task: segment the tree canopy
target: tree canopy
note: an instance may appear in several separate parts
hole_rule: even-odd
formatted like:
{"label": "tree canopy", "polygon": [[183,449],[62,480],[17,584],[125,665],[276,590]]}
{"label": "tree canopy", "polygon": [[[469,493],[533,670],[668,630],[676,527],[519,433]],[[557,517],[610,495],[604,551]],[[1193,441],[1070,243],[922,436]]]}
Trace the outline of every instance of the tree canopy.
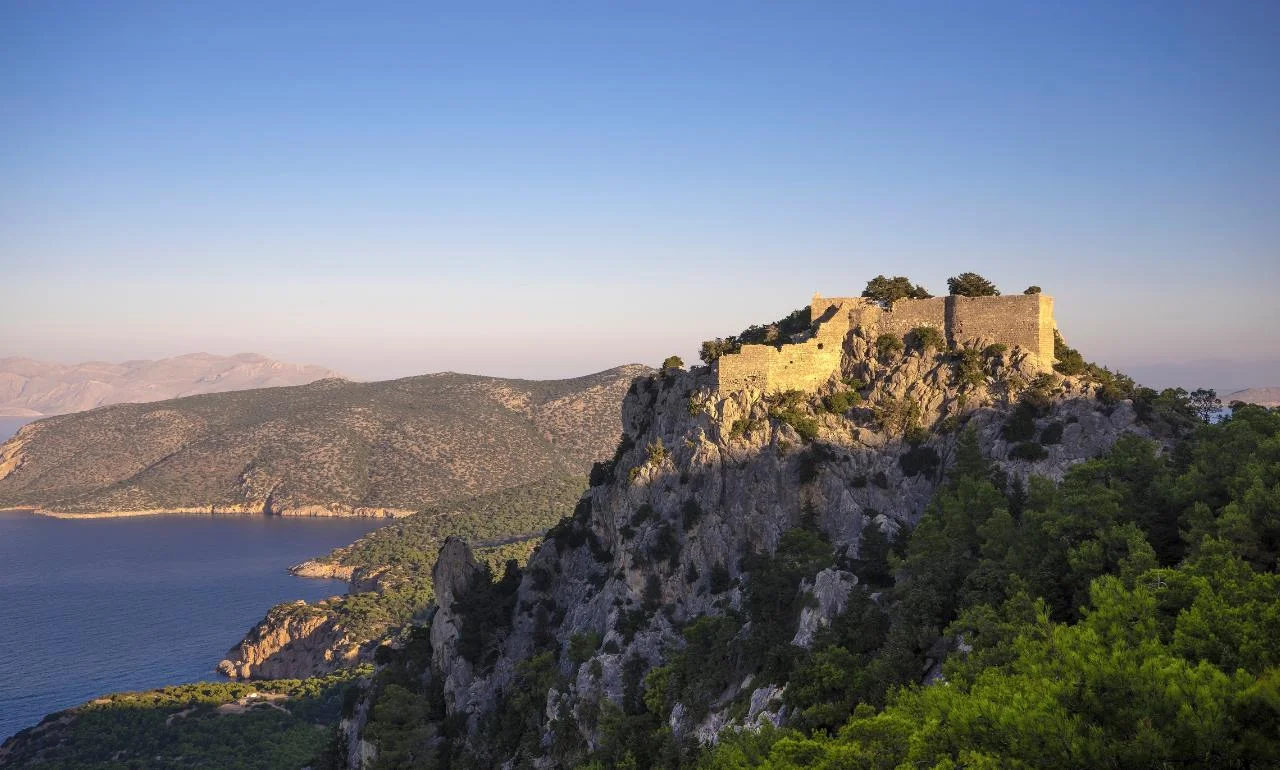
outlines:
{"label": "tree canopy", "polygon": [[890,278],[883,275],[878,275],[869,281],[862,293],[863,297],[875,300],[884,303],[890,303],[903,299],[926,299],[933,296],[923,286],[914,284],[905,276],[897,276]]}
{"label": "tree canopy", "polygon": [[997,296],[1001,293],[993,283],[977,273],[971,272],[965,272],[947,279],[948,288],[951,295],[972,297]]}

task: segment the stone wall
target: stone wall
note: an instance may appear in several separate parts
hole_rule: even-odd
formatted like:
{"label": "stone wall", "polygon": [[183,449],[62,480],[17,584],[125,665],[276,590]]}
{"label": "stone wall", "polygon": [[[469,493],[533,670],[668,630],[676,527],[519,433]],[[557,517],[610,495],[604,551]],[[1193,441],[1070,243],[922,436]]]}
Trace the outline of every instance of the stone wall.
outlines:
{"label": "stone wall", "polygon": [[848,313],[838,312],[819,325],[812,338],[799,343],[786,344],[778,348],[771,345],[743,345],[739,353],[723,356],[717,361],[719,390],[739,390],[749,386],[769,392],[794,389],[814,391],[840,369],[844,340],[851,328]]}
{"label": "stone wall", "polygon": [[877,333],[891,333],[901,337],[918,327],[933,327],[945,333],[947,328],[947,301],[950,297],[937,297],[926,299],[904,299],[893,303],[890,311],[886,312],[881,316]]}
{"label": "stone wall", "polygon": [[739,353],[724,355],[717,361],[719,390],[728,391],[751,387],[769,392],[796,389],[813,392],[839,372],[845,338],[851,329],[862,328],[872,337],[885,332],[901,336],[922,325],[943,330],[950,345],[1003,343],[1036,354],[1047,372],[1053,363],[1053,299],[1043,294],[969,298],[954,296],[897,301],[887,311],[876,302],[860,297],[825,298],[815,294],[809,308],[817,326],[810,339],[778,348],[770,345],[744,345]]}
{"label": "stone wall", "polygon": [[1047,363],[1053,362],[1054,341],[1053,298],[1042,294],[987,297],[947,297],[947,322],[949,342],[954,345],[998,342],[1011,346],[1019,346],[1038,355]]}

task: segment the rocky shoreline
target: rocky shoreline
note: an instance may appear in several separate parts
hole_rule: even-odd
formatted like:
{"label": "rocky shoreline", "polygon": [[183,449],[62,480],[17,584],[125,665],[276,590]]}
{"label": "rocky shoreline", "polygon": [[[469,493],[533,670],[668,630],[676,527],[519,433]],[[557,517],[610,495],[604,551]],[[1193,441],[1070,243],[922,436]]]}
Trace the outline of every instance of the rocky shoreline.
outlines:
{"label": "rocky shoreline", "polygon": [[66,520],[120,518],[173,514],[186,515],[259,515],[304,518],[402,518],[415,514],[414,510],[382,507],[309,506],[271,510],[263,506],[227,506],[209,505],[205,506],[177,507],[158,509],[77,512],[59,511],[21,506],[0,508],[0,512],[19,511],[28,511],[41,516]]}
{"label": "rocky shoreline", "polygon": [[218,673],[232,679],[298,679],[325,674],[371,660],[374,642],[354,638],[328,610],[327,600],[312,605],[300,600],[292,603],[278,605],[237,644],[230,649],[216,667]]}

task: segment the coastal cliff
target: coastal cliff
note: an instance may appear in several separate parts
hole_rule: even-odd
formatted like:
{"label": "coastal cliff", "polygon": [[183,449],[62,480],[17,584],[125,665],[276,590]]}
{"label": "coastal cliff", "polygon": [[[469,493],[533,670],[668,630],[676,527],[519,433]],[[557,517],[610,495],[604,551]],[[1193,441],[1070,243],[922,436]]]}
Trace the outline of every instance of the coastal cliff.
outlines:
{"label": "coastal cliff", "polygon": [[239,644],[229,650],[226,657],[217,666],[217,672],[233,679],[299,679],[321,675],[371,660],[372,648],[369,640],[357,641],[327,609],[328,601],[309,605],[304,600],[276,606]]}

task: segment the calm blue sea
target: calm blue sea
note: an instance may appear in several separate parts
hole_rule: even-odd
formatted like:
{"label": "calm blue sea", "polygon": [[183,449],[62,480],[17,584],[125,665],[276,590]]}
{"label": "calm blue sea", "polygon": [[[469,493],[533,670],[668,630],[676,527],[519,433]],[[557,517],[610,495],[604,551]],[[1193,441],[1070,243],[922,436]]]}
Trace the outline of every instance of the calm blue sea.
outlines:
{"label": "calm blue sea", "polygon": [[4,417],[0,416],[0,443],[2,443],[13,435],[24,425],[37,419],[33,417]]}
{"label": "calm blue sea", "polygon": [[239,516],[157,516],[77,521],[50,519],[23,512],[0,512],[0,741],[48,714],[108,693],[220,678],[212,670],[225,652],[277,602],[299,599],[314,600],[345,592],[344,582],[299,579],[286,573],[287,566],[348,543],[384,522],[377,520],[309,519]]}

